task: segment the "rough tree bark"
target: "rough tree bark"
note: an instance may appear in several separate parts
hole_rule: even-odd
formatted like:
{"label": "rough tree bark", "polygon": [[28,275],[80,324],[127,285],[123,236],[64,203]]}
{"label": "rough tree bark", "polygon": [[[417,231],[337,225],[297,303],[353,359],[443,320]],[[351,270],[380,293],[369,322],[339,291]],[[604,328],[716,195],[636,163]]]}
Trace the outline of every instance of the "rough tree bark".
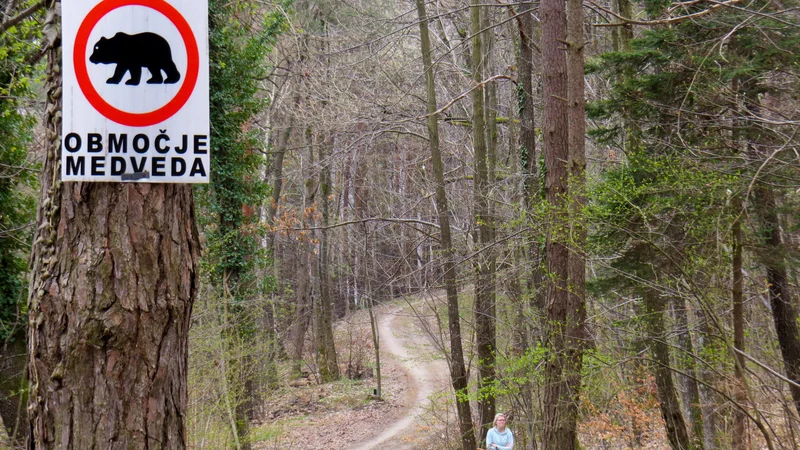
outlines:
{"label": "rough tree bark", "polygon": [[546,248],[547,269],[550,281],[547,293],[547,317],[545,343],[548,353],[545,372],[543,415],[543,446],[550,450],[573,450],[577,443],[576,425],[577,397],[574,382],[577,375],[571,372],[580,359],[580,351],[570,330],[576,325],[573,321],[575,312],[568,289],[569,250],[567,244],[568,213],[567,194],[568,175],[566,162],[569,158],[568,74],[565,46],[567,35],[567,20],[564,0],[542,0],[540,9],[542,37],[544,113],[543,133],[546,171],[545,186],[546,199],[551,209]]}
{"label": "rough tree bark", "polygon": [[187,368],[187,345],[190,315],[197,288],[197,266],[200,248],[194,217],[192,186],[160,184],[60,183],[61,75],[59,1],[50,1],[44,31],[48,65],[46,116],[46,155],[41,183],[41,200],[32,252],[29,309],[29,361],[30,397],[28,407],[31,431],[30,449],[182,449],[186,448]]}
{"label": "rough tree bark", "polygon": [[474,450],[476,446],[469,401],[465,397],[468,386],[468,382],[462,347],[457,285],[449,217],[449,211],[445,188],[443,166],[439,144],[437,105],[427,15],[425,9],[425,0],[415,0],[419,19],[421,42],[421,48],[426,84],[429,142],[432,158],[433,174],[436,191],[435,196],[441,235],[440,240],[443,262],[443,271],[448,307],[448,317],[450,340],[450,368],[452,384],[457,396],[457,409],[463,450]]}
{"label": "rough tree bark", "polygon": [[[517,21],[519,49],[517,58],[519,71],[518,86],[518,111],[520,118],[519,151],[520,169],[522,176],[522,197],[527,213],[532,216],[535,200],[539,191],[537,180],[537,165],[535,122],[535,112],[533,98],[533,58],[534,54],[533,25],[534,19],[532,13],[533,6],[531,2],[521,1],[518,6],[518,16]],[[541,253],[539,245],[532,245],[516,254],[517,267],[522,266],[523,256],[527,258],[527,290],[532,307],[542,311],[544,303],[541,294],[544,275],[541,265]],[[519,311],[519,354],[523,354],[532,342],[532,325],[524,313],[526,306],[522,301],[522,284],[517,281],[519,300],[516,304]],[[536,403],[530,381],[526,381],[522,388],[523,404],[530,405],[526,413],[530,415],[534,413],[532,405]],[[527,448],[535,447],[536,437],[534,421],[527,421],[524,440],[530,443]],[[531,242],[537,242],[538,236],[530,235]]]}

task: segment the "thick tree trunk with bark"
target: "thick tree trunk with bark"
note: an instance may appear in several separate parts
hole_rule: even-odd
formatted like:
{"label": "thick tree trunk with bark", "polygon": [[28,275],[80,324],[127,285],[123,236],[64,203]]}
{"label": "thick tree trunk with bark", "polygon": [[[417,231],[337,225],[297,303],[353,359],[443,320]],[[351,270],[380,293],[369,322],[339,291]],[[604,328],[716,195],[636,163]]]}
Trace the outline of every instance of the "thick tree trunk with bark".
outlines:
{"label": "thick tree trunk with bark", "polygon": [[[526,211],[533,218],[535,213],[535,205],[542,200],[543,191],[539,179],[539,156],[537,152],[535,124],[535,111],[533,95],[533,61],[535,45],[533,41],[534,28],[533,5],[528,1],[519,3],[517,23],[519,37],[518,62],[519,72],[518,87],[518,109],[520,117],[519,155],[522,178],[522,195]],[[544,310],[546,301],[545,272],[543,265],[543,248],[539,245],[531,245],[526,249],[525,254],[528,260],[528,269],[526,286],[532,308],[540,311]],[[533,232],[530,237],[531,242],[539,242],[540,236]],[[529,327],[531,331],[535,328]]]}
{"label": "thick tree trunk with bark", "polygon": [[185,419],[187,404],[187,345],[190,313],[197,289],[197,264],[200,251],[191,185],[95,183],[60,183],[60,114],[61,98],[59,18],[60,4],[50,2],[45,27],[45,42],[48,58],[46,121],[46,157],[43,171],[38,225],[32,252],[29,309],[29,412],[32,449],[185,449],[186,443]]}
{"label": "thick tree trunk with bark", "polygon": [[552,211],[546,246],[547,269],[550,281],[547,293],[547,318],[545,343],[548,353],[545,374],[543,421],[544,425],[543,446],[550,450],[573,450],[577,444],[576,428],[579,375],[573,370],[580,367],[581,351],[577,341],[581,337],[571,334],[576,326],[576,305],[572,305],[568,289],[569,250],[567,244],[568,214],[566,197],[568,181],[567,162],[569,158],[569,132],[568,73],[564,42],[567,37],[567,22],[564,2],[559,0],[543,0],[541,5],[544,111],[544,123],[543,127],[546,174],[545,184],[546,199]]}
{"label": "thick tree trunk with bark", "polygon": [[695,448],[689,437],[673,380],[667,338],[664,325],[665,301],[656,291],[646,290],[643,294],[645,321],[648,335],[648,344],[653,360],[651,364],[656,383],[658,399],[668,439],[673,450],[687,450]]}
{"label": "thick tree trunk with bark", "polygon": [[[186,440],[184,424],[187,396],[187,345],[190,313],[197,287],[198,235],[195,225],[191,186],[134,184],[66,183],[58,190],[56,182],[43,187],[43,208],[35,253],[30,304],[29,368],[31,424],[36,449],[137,448],[185,449]],[[46,178],[52,177],[58,165],[48,163]],[[48,199],[59,206],[46,211]]]}
{"label": "thick tree trunk with bark", "polygon": [[436,203],[441,234],[440,243],[442,249],[443,271],[448,307],[448,317],[450,340],[450,372],[452,384],[457,396],[456,402],[461,436],[462,450],[472,450],[476,448],[476,444],[469,401],[466,397],[468,382],[462,347],[457,285],[449,217],[449,211],[445,188],[443,165],[439,145],[438,120],[434,77],[431,53],[431,47],[424,0],[415,0],[420,24],[421,48],[426,84],[429,142],[432,157],[433,175],[436,192]]}

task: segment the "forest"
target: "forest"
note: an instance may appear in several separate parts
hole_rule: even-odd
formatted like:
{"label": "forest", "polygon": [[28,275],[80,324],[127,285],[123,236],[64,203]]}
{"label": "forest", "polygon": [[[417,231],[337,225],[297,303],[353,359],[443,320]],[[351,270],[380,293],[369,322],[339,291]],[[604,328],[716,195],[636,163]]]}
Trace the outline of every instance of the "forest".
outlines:
{"label": "forest", "polygon": [[96,0],[0,0],[0,420],[0,448],[37,450],[140,449],[483,449],[500,413],[504,413],[517,449],[797,450],[800,446],[800,2],[791,0],[208,0],[210,163],[208,184],[62,181],[64,69],[62,17],[69,4]]}

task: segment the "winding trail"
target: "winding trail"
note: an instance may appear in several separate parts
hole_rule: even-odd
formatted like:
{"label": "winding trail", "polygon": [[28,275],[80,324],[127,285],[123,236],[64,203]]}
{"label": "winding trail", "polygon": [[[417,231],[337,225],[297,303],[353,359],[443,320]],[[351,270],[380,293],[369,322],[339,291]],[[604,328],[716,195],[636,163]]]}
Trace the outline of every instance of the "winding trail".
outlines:
{"label": "winding trail", "polygon": [[402,437],[413,434],[416,428],[418,416],[424,412],[429,396],[447,388],[448,366],[431,347],[429,339],[416,323],[418,319],[406,311],[409,307],[397,307],[385,313],[379,322],[379,334],[382,358],[389,357],[399,362],[408,374],[409,384],[409,393],[407,401],[411,405],[407,413],[376,437],[352,447],[358,450],[379,449],[397,450],[415,448],[412,444],[403,442]]}

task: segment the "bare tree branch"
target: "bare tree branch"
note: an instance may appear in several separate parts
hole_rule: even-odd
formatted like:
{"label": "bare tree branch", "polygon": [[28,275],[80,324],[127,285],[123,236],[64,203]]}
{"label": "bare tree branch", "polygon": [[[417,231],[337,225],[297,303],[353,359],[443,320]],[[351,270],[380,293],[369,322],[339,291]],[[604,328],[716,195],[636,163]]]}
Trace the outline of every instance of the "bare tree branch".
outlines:
{"label": "bare tree branch", "polygon": [[16,16],[1,23],[0,24],[0,34],[4,33],[4,32],[28,18],[40,10],[45,7],[46,1],[42,0],[27,9],[21,12]]}
{"label": "bare tree branch", "polygon": [[723,2],[717,2],[712,6],[705,10],[683,16],[671,17],[663,19],[648,21],[639,21],[624,17],[613,11],[591,0],[589,1],[594,7],[610,14],[620,20],[620,22],[612,23],[598,23],[593,25],[600,27],[611,27],[629,25],[627,24],[648,26],[670,24],[674,24],[693,19],[705,16],[723,7],[733,5],[741,2],[741,0],[730,0]]}

